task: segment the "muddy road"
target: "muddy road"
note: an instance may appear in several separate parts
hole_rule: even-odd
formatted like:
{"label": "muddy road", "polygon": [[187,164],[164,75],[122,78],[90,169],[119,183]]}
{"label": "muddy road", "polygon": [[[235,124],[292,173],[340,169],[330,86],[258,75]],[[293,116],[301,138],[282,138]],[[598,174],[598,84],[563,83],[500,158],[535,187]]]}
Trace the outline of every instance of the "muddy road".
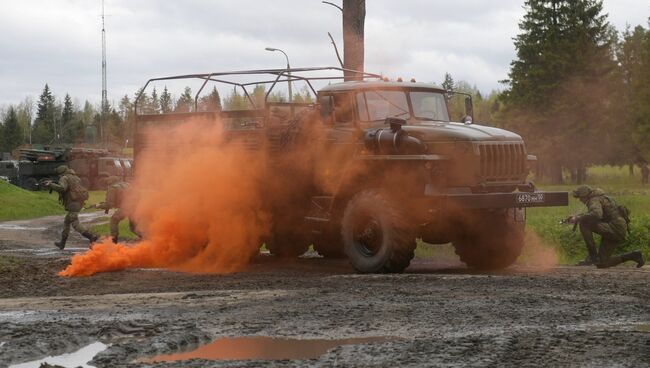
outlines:
{"label": "muddy road", "polygon": [[[556,267],[549,270],[518,266],[492,274],[470,272],[458,261],[415,260],[404,275],[357,275],[345,261],[325,260],[312,254],[293,261],[281,261],[262,253],[245,272],[228,275],[195,275],[156,270],[133,270],[101,274],[84,278],[61,278],[55,274],[67,265],[71,255],[88,247],[82,238],[72,237],[69,250],[59,252],[53,245],[61,219],[56,217],[20,222],[0,223],[0,255],[11,255],[18,262],[0,274],[0,367],[8,366],[77,351],[101,342],[102,348],[85,359],[97,367],[146,366],[253,366],[414,366],[503,366],[650,367],[650,268],[637,269],[625,267],[603,270],[581,267]],[[222,337],[266,336],[306,340],[360,339],[332,346],[318,357],[289,360],[187,360],[154,364],[137,361],[159,355],[191,351]],[[235,343],[230,348],[256,357],[257,348]],[[294,342],[297,351],[305,347]]]}

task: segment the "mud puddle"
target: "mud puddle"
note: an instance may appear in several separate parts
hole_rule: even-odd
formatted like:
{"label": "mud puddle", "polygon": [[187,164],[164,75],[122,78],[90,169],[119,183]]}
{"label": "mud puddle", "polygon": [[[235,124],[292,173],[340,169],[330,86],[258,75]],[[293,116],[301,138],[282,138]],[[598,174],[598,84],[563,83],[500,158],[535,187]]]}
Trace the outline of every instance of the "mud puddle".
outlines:
{"label": "mud puddle", "polygon": [[89,368],[95,367],[87,364],[90,361],[99,353],[107,349],[109,346],[100,342],[95,342],[84,347],[72,353],[69,353],[56,356],[49,356],[45,358],[24,363],[10,365],[9,368],[38,368],[44,363],[66,367],[74,368],[78,367]]}
{"label": "mud puddle", "polygon": [[223,338],[188,352],[165,355],[160,355],[150,358],[137,359],[137,363],[152,363],[182,361],[193,359],[218,360],[282,360],[305,359],[315,359],[325,354],[331,349],[345,345],[358,345],[379,342],[393,341],[397,338],[390,337],[373,337],[338,339],[295,339],[259,336],[247,337]]}

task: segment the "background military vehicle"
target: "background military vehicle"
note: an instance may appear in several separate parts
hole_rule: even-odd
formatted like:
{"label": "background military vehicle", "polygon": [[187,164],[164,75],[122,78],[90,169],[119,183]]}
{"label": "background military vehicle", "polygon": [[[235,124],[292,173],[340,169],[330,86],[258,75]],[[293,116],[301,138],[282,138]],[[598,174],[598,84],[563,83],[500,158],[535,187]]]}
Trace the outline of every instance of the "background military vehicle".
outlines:
{"label": "background military vehicle", "polygon": [[84,186],[90,189],[105,189],[108,176],[117,176],[129,180],[132,175],[131,165],[132,159],[116,157],[107,150],[102,149],[46,147],[42,149],[20,149],[20,159],[16,161],[3,161],[3,170],[10,174],[9,181],[26,189],[33,190],[44,189],[43,182],[47,180],[57,180],[56,167],[63,165],[67,165],[74,170],[81,179]]}
{"label": "background military vehicle", "polygon": [[[568,204],[567,192],[541,192],[528,180],[529,164],[535,157],[529,155],[520,135],[501,129],[473,124],[471,96],[466,99],[466,115],[459,124],[450,120],[447,104],[448,92],[434,85],[414,82],[388,81],[380,75],[353,71],[358,77],[357,81],[332,83],[317,91],[313,85],[325,80],[330,82],[342,79],[343,69],[334,67],[278,69],[187,75],[150,79],[141,91],[154,82],[182,79],[197,79],[203,82],[195,97],[195,112],[200,93],[208,83],[225,83],[242,89],[252,108],[246,110],[158,114],[152,115],[140,114],[136,106],[135,164],[142,152],[154,149],[159,142],[147,142],[145,131],[150,128],[166,129],[199,117],[206,121],[224,125],[230,139],[242,141],[253,150],[268,147],[270,156],[268,176],[290,178],[278,184],[277,188],[291,187],[290,195],[274,192],[264,205],[273,215],[272,237],[264,240],[271,253],[286,256],[297,256],[305,252],[310,244],[325,257],[347,256],[359,272],[402,272],[413,258],[417,237],[434,244],[452,243],[461,260],[471,267],[479,269],[499,269],[511,265],[519,255],[524,244],[525,208],[539,206],[563,206]],[[280,82],[305,82],[317,98],[315,104],[272,103],[268,101],[269,94]],[[246,88],[261,84],[269,85],[263,106],[257,106]],[[293,154],[308,155],[309,166],[296,169],[285,157]],[[260,76],[257,81],[237,82],[237,77]],[[273,175],[287,170],[293,170],[292,175]],[[313,73],[337,73],[325,76]],[[328,167],[320,173],[319,167]]]}

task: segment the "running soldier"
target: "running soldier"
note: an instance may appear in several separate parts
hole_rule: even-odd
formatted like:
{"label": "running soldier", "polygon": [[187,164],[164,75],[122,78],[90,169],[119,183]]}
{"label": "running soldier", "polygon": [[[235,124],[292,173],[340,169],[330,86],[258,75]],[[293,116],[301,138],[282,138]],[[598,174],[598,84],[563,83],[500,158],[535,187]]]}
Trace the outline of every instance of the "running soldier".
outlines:
{"label": "running soldier", "polygon": [[64,226],[60,241],[54,243],[60,250],[64,249],[68,238],[71,226],[83,236],[89,240],[91,244],[97,241],[98,237],[89,231],[79,222],[78,215],[82,208],[84,203],[88,198],[88,190],[82,186],[80,179],[73,170],[64,165],[57,167],[56,172],[59,177],[58,183],[47,181],[43,184],[52,191],[56,191],[59,195],[59,200],[63,205],[67,213],[64,220]]}
{"label": "running soldier", "polygon": [[[129,184],[119,179],[120,177],[112,176],[107,179],[107,184],[108,186],[105,201],[94,205],[88,208],[97,208],[104,209],[106,214],[112,207],[117,209],[110,218],[110,230],[113,243],[117,244],[119,233],[119,223],[127,217],[122,208],[125,195],[129,188]],[[129,226],[131,231],[140,237],[140,235],[137,231],[135,223],[130,217],[129,219]]]}

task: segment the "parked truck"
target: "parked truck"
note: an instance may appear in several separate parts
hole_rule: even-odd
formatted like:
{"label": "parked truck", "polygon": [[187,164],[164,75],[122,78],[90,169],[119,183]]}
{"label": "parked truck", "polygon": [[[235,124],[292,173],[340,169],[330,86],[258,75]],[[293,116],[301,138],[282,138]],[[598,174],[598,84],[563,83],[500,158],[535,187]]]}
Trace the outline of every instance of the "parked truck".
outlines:
{"label": "parked truck", "polygon": [[[344,69],[335,67],[272,69],[176,76],[150,79],[143,87],[143,93],[152,82],[183,79],[198,79],[203,83],[195,97],[195,113],[141,114],[136,107],[135,170],[141,153],[154,148],[145,135],[148,129],[165,130],[196,118],[224,125],[230,139],[244,142],[251,149],[266,149],[270,158],[267,171],[269,175],[286,170],[286,157],[297,153],[296,146],[319,147],[319,152],[310,156],[310,167],[299,174],[309,180],[296,180],[294,174],[283,184],[296,186],[289,196],[266,193],[264,206],[273,216],[272,236],[264,241],[273,255],[298,257],[312,245],[323,257],[347,257],[356,270],[365,273],[402,272],[413,259],[417,238],[433,244],[452,243],[461,260],[475,269],[499,269],[512,265],[524,247],[525,208],[568,205],[568,193],[540,191],[528,180],[529,168],[535,157],[529,154],[521,137],[513,132],[472,123],[472,97],[466,98],[466,115],[458,122],[453,122],[448,111],[447,98],[451,92],[431,84],[388,80],[377,74],[352,71],[359,80],[342,82]],[[198,112],[199,95],[208,83],[223,83],[240,88],[249,99],[250,110]],[[317,98],[314,104],[268,102],[268,96],[280,83],[305,82]],[[263,106],[258,106],[246,89],[259,84],[269,85]],[[327,165],[327,179],[313,171]],[[313,85],[325,80],[331,83],[317,91]],[[331,185],[320,185],[319,180],[331,181]],[[255,81],[250,80],[252,75],[260,77]],[[245,75],[247,82],[237,81]]]}

